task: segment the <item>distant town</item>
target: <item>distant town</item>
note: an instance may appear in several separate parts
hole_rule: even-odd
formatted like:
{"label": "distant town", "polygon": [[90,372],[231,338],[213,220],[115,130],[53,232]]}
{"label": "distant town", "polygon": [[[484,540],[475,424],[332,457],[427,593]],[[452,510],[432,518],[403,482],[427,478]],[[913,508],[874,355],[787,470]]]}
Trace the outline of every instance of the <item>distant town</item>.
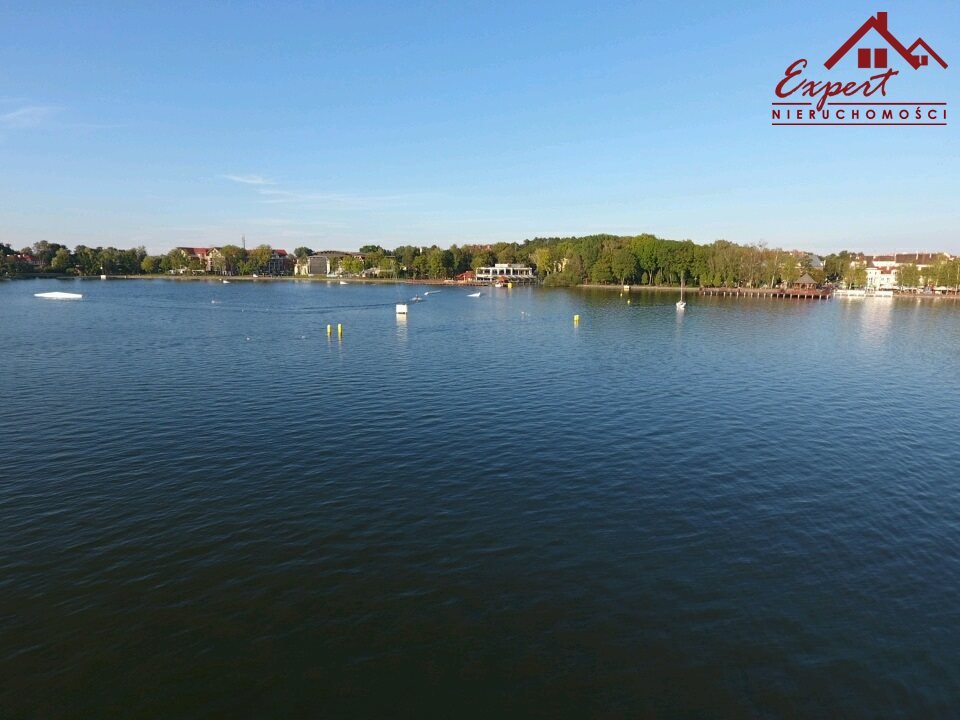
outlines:
{"label": "distant town", "polygon": [[149,255],[143,247],[130,249],[78,246],[73,249],[45,240],[20,249],[0,242],[0,277],[63,276],[167,276],[186,277],[225,276],[423,280],[486,284],[502,282],[541,284],[549,286],[602,285],[673,286],[684,283],[703,287],[765,289],[799,287],[803,288],[852,289],[955,295],[960,289],[960,258],[945,252],[916,252],[873,255],[845,250],[825,256],[803,251],[737,244],[723,240],[703,245],[645,234],[634,236],[596,235],[580,237],[536,238],[519,243],[452,245],[447,248],[408,245],[389,250],[370,244],[357,251],[319,250],[299,246],[292,252],[262,244],[249,250],[239,245],[208,247],[180,246],[163,255]]}

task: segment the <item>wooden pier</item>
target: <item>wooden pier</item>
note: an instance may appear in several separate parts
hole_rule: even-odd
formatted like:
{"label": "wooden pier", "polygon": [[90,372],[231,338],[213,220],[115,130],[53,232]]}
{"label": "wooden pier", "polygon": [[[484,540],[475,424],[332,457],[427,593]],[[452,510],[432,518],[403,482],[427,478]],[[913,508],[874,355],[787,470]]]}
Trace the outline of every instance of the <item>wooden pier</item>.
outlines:
{"label": "wooden pier", "polygon": [[700,295],[711,296],[742,297],[752,297],[786,299],[801,299],[822,300],[829,299],[831,291],[813,288],[788,288],[784,289],[772,288],[735,288],[713,287],[702,287],[698,290]]}

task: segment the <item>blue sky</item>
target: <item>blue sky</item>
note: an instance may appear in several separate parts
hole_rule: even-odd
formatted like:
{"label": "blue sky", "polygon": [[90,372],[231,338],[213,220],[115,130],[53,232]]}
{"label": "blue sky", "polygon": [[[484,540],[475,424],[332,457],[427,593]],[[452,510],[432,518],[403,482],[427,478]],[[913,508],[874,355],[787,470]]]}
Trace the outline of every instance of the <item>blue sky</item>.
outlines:
{"label": "blue sky", "polygon": [[788,64],[800,57],[811,59],[811,77],[827,78],[821,64],[871,13],[888,9],[891,30],[908,43],[921,34],[951,66],[902,71],[896,99],[948,101],[952,113],[960,77],[960,4],[954,1],[892,3],[606,3],[0,3],[0,241],[19,247],[40,240],[165,250],[177,245],[270,244],[275,247],[340,248],[519,241],[535,236],[643,232],[704,243],[718,239],[827,252],[846,248],[866,251],[960,249],[958,117],[945,128],[871,127],[770,127],[772,91]]}

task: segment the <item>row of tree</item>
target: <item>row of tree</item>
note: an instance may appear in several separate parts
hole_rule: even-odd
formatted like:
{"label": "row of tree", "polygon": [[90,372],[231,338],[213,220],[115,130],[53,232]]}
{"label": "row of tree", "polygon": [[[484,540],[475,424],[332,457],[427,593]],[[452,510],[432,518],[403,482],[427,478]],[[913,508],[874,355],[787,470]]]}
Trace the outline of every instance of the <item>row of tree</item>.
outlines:
{"label": "row of tree", "polygon": [[[112,247],[88,247],[80,244],[72,251],[66,246],[41,240],[32,246],[15,251],[11,245],[0,244],[0,273],[9,275],[37,272],[64,273],[84,276],[107,275],[132,275],[177,272],[203,272],[208,271],[200,259],[177,247],[164,255],[149,255],[143,246],[132,249],[122,250]],[[210,271],[220,274],[247,275],[258,272],[268,266],[275,252],[269,245],[261,245],[248,251],[232,244],[219,248]]]}
{"label": "row of tree", "polygon": [[[601,234],[588,236],[536,238],[517,243],[439,247],[401,246],[389,251],[376,244],[359,248],[363,259],[348,254],[341,261],[340,271],[355,275],[368,268],[378,268],[382,276],[441,279],[498,263],[526,263],[534,267],[541,280],[547,285],[575,285],[585,283],[606,283],[659,285],[685,282],[698,285],[760,287],[793,282],[806,272],[818,282],[844,282],[851,287],[863,287],[867,273],[860,254],[844,250],[827,256],[822,264],[810,253],[753,245],[739,245],[722,239],[706,245],[660,238],[650,234],[623,236]],[[112,274],[128,275],[207,270],[198,259],[178,248],[160,256],[150,255],[142,247],[126,250],[78,245],[72,252],[64,245],[43,241],[17,252],[8,245],[0,245],[1,268],[8,273],[37,271],[70,272],[81,275]],[[265,268],[275,253],[268,244],[247,250],[233,244],[218,248],[210,272],[249,275]],[[899,284],[903,287],[960,285],[960,260],[944,260],[922,271],[915,265],[899,269]],[[314,253],[309,247],[297,247],[293,255],[300,260]]]}

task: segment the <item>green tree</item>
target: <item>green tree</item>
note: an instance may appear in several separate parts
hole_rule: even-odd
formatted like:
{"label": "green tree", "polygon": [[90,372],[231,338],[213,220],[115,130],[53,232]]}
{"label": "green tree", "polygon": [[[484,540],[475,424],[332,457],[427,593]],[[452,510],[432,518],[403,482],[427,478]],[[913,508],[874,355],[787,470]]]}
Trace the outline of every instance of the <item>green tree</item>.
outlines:
{"label": "green tree", "polygon": [[901,289],[905,287],[908,288],[917,288],[920,284],[920,272],[917,264],[908,264],[897,269],[897,282]]}
{"label": "green tree", "polygon": [[792,256],[788,256],[782,268],[781,275],[783,281],[786,285],[790,285],[798,280],[802,274],[802,268],[797,264],[796,259]]}
{"label": "green tree", "polygon": [[851,262],[858,253],[850,253],[847,249],[838,253],[827,255],[824,259],[824,269],[827,279],[834,282],[839,281],[843,279]]}
{"label": "green tree", "polygon": [[302,247],[297,247],[294,251],[294,256],[298,259],[303,259],[313,254],[313,250],[304,246],[300,246]]}
{"label": "green tree", "polygon": [[340,268],[343,273],[350,275],[360,274],[363,270],[363,263],[360,258],[352,255],[345,255],[340,262]]}
{"label": "green tree", "polygon": [[176,248],[167,253],[167,265],[169,270],[178,272],[189,267],[189,258],[184,250]]}
{"label": "green tree", "polygon": [[250,272],[262,272],[268,265],[273,255],[273,250],[269,245],[261,244],[248,252],[248,258]]}
{"label": "green tree", "polygon": [[427,256],[423,254],[419,254],[413,259],[412,266],[410,269],[414,278],[427,277],[429,270],[427,260]]}
{"label": "green tree", "polygon": [[398,270],[404,271],[408,274],[413,274],[414,270],[414,263],[415,259],[420,253],[419,248],[412,246],[402,246],[394,249],[394,255],[399,265]]}
{"label": "green tree", "polygon": [[397,273],[397,265],[396,258],[392,256],[385,256],[381,257],[377,266],[379,269],[379,273],[381,277],[389,276],[390,277],[396,277]]}
{"label": "green tree", "polygon": [[61,247],[56,252],[52,258],[49,266],[54,270],[60,272],[64,272],[72,268],[74,264],[72,256],[69,250],[65,247]]}
{"label": "green tree", "polygon": [[496,256],[496,262],[501,263],[513,263],[517,262],[517,248],[516,244],[510,243],[499,243],[494,246],[494,253]]}
{"label": "green tree", "polygon": [[619,279],[619,283],[623,284],[628,280],[632,280],[636,272],[637,266],[636,256],[628,248],[624,247],[613,253],[610,259],[610,269],[613,275]]}
{"label": "green tree", "polygon": [[552,258],[552,254],[549,247],[545,246],[539,246],[532,250],[529,255],[530,260],[536,268],[538,274],[542,280],[551,270]]}
{"label": "green tree", "polygon": [[214,269],[222,274],[234,274],[240,272],[242,264],[246,258],[246,251],[241,247],[234,245],[226,245],[220,248],[219,260],[215,264]]}
{"label": "green tree", "polygon": [[144,273],[153,274],[159,270],[160,258],[156,256],[145,256],[141,262],[141,269]]}
{"label": "green tree", "polygon": [[848,266],[844,274],[843,279],[848,288],[858,288],[866,286],[866,267],[860,262],[851,262]]}
{"label": "green tree", "polygon": [[590,270],[590,282],[603,284],[613,282],[615,279],[611,266],[610,259],[604,255],[597,259]]}
{"label": "green tree", "polygon": [[476,270],[481,267],[489,267],[494,265],[494,257],[492,252],[483,250],[474,253],[471,263],[471,269]]}

